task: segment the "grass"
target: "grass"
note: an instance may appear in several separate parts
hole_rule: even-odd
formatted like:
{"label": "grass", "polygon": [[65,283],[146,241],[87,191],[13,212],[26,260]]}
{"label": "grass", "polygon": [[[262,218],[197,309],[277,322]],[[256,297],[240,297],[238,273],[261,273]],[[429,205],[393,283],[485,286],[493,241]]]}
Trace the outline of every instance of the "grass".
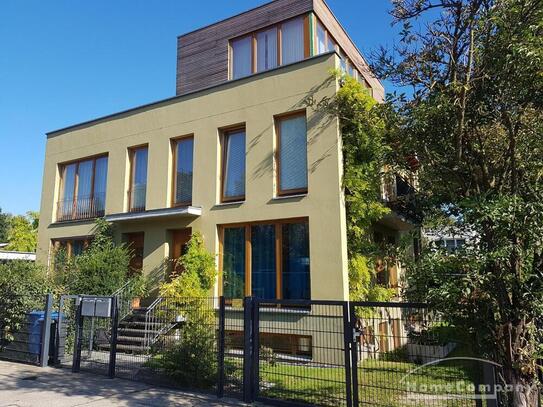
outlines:
{"label": "grass", "polygon": [[[447,389],[447,385],[454,386],[458,383],[471,383],[471,372],[467,366],[436,366],[426,368],[406,377],[417,365],[411,363],[376,360],[368,360],[361,363],[358,369],[359,391],[359,401],[363,405],[390,407],[437,406],[475,406],[475,400],[435,398],[447,394],[472,394],[469,389],[465,392]],[[263,362],[260,368],[261,396],[325,406],[341,406],[346,404],[345,372],[343,367],[317,367],[279,363],[272,365]]]}

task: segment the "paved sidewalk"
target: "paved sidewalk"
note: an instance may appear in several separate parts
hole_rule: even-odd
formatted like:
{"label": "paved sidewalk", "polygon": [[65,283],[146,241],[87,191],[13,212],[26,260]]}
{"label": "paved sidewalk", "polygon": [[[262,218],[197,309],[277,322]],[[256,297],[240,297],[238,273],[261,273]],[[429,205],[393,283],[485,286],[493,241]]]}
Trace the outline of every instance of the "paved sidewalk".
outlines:
{"label": "paved sidewalk", "polygon": [[179,391],[155,387],[136,382],[119,379],[110,379],[106,377],[85,373],[72,374],[70,370],[64,369],[43,368],[15,363],[0,361],[0,407],[52,406],[56,407],[79,406],[103,407],[108,406],[233,406],[245,405],[238,401],[226,399],[220,400],[213,396]]}

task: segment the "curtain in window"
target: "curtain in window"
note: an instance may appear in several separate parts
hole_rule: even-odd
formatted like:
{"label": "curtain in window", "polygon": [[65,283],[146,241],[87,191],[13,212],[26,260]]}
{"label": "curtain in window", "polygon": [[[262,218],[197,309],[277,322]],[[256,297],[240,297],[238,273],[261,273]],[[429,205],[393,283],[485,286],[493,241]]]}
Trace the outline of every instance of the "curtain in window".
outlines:
{"label": "curtain in window", "polygon": [[93,208],[92,197],[92,184],[94,160],[87,160],[79,163],[78,170],[77,197],[76,208],[78,216],[86,216],[90,214]]}
{"label": "curtain in window", "polygon": [[192,203],[193,168],[193,145],[194,141],[193,138],[187,138],[178,141],[177,144],[176,159],[177,163],[176,176],[176,180],[175,203]]}
{"label": "curtain in window", "polygon": [[252,292],[253,296],[264,299],[276,299],[276,270],[275,247],[275,225],[256,225],[251,227],[251,248]]}
{"label": "curtain in window", "polygon": [[287,64],[296,62],[304,59],[304,29],[303,18],[296,18],[282,24],[281,28],[282,46],[282,64]]}
{"label": "curtain in window", "polygon": [[280,190],[284,191],[307,188],[307,148],[306,119],[305,115],[281,120],[279,129],[280,137]]}
{"label": "curtain in window", "polygon": [[245,227],[229,228],[224,229],[223,252],[223,294],[225,298],[243,298],[245,295]]}
{"label": "curtain in window", "polygon": [[274,68],[278,66],[277,59],[277,28],[274,27],[268,30],[257,33],[257,71],[259,72]]}
{"label": "curtain in window", "polygon": [[322,24],[318,21],[317,24],[317,54],[321,54],[327,52],[328,50],[328,45],[326,42],[326,32]]}
{"label": "curtain in window", "polygon": [[226,198],[238,197],[242,198],[245,194],[245,130],[242,131],[230,132],[225,135],[226,148],[224,160],[225,159],[224,188],[223,193]]}
{"label": "curtain in window", "polygon": [[97,212],[103,212],[105,209],[106,189],[107,183],[107,175],[108,157],[101,157],[96,160],[95,167],[94,192],[94,207]]}
{"label": "curtain in window", "polygon": [[243,38],[231,41],[232,53],[232,78],[235,79],[250,75],[252,72],[252,36],[248,36]]}
{"label": "curtain in window", "polygon": [[284,299],[310,299],[310,268],[309,245],[309,230],[308,223],[282,224],[282,293]]}
{"label": "curtain in window", "polygon": [[133,162],[134,167],[131,202],[132,208],[145,208],[146,198],[147,169],[148,157],[148,148],[139,148],[134,151]]}
{"label": "curtain in window", "polygon": [[62,194],[61,203],[59,207],[59,212],[58,217],[60,220],[71,217],[72,212],[73,208],[74,192],[77,164],[75,163],[73,164],[65,165],[63,169],[62,178],[63,187]]}

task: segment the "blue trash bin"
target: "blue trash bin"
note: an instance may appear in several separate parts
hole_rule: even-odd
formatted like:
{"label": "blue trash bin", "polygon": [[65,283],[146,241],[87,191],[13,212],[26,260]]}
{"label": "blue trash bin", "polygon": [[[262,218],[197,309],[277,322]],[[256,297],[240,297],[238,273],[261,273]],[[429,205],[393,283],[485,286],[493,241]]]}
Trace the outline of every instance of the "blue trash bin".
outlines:
{"label": "blue trash bin", "polygon": [[[27,314],[28,322],[28,353],[33,354],[39,355],[41,350],[41,339],[43,323],[45,318],[45,311],[33,311]],[[58,312],[52,312],[52,320],[58,320]]]}

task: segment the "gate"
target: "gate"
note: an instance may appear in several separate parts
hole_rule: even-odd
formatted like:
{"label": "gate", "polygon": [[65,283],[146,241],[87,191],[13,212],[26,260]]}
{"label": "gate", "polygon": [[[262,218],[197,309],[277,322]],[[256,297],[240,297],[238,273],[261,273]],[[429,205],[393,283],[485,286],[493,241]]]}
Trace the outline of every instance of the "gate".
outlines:
{"label": "gate", "polygon": [[84,370],[107,375],[112,378],[115,376],[116,351],[118,320],[118,310],[117,297],[93,296],[81,296],[77,308],[75,319],[74,353],[73,357],[72,372],[78,372]]}

